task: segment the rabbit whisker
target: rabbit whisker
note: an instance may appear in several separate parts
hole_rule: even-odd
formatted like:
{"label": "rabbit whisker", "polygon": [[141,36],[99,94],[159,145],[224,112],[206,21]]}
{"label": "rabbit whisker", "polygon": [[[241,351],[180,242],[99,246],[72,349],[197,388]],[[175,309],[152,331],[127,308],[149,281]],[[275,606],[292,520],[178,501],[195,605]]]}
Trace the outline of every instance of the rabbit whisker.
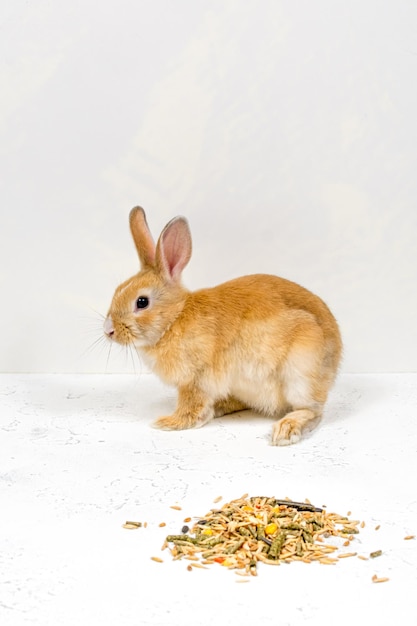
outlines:
{"label": "rabbit whisker", "polygon": [[91,311],[95,313],[101,321],[106,319],[106,316],[102,314],[98,311],[95,309],[91,307],[89,307]]}
{"label": "rabbit whisker", "polygon": [[112,342],[109,342],[108,345],[109,347],[107,356],[106,365],[106,373],[107,373],[109,362],[112,346],[113,345]]}
{"label": "rabbit whisker", "polygon": [[132,344],[129,344],[129,350],[132,363],[133,367],[134,374],[136,375],[137,373],[135,361],[132,346]]}
{"label": "rabbit whisker", "polygon": [[92,342],[84,351],[81,355],[81,356],[85,356],[85,355],[90,353],[98,347],[99,347],[103,348],[106,342],[106,338],[104,336],[100,336]]}

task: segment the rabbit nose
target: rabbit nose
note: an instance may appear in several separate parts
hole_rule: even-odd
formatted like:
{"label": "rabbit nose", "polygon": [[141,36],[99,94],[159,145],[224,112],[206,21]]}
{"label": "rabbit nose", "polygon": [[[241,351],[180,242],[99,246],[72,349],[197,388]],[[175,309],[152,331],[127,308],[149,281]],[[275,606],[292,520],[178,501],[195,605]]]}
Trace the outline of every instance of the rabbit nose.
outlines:
{"label": "rabbit nose", "polygon": [[104,322],[104,326],[103,326],[105,334],[109,337],[113,337],[115,330],[113,325],[113,321],[109,315],[105,320]]}

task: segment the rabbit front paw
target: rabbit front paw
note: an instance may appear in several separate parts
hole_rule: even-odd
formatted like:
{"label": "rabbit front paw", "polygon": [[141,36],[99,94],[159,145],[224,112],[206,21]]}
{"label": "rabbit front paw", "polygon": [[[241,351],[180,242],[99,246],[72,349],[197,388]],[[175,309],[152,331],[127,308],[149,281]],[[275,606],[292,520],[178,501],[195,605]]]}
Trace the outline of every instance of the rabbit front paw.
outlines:
{"label": "rabbit front paw", "polygon": [[179,417],[174,414],[169,416],[164,416],[157,419],[152,425],[155,428],[163,430],[181,430],[193,427],[189,420]]}
{"label": "rabbit front paw", "polygon": [[212,419],[212,414],[207,414],[205,413],[196,415],[192,413],[174,413],[173,415],[160,417],[153,423],[153,427],[164,430],[183,430],[193,428],[199,428]]}

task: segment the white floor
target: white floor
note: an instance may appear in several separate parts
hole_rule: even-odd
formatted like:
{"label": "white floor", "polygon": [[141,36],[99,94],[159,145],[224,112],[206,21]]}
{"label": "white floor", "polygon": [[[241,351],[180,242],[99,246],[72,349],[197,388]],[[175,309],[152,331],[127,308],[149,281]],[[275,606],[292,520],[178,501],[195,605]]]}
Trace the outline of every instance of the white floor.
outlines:
{"label": "white floor", "polygon": [[[320,428],[298,444],[285,448],[269,446],[270,420],[246,414],[218,419],[197,431],[163,432],[150,428],[153,419],[172,410],[176,396],[149,374],[138,376],[68,376],[2,375],[0,379],[0,625],[36,624],[44,626],[165,625],[182,626],[272,624],[393,624],[401,618],[402,625],[417,625],[417,539],[405,541],[404,536],[417,534],[417,374],[341,376],[333,392]],[[366,525],[350,548],[365,556],[382,549],[382,557],[365,561],[352,557],[331,565],[295,563],[278,567],[259,566],[259,575],[245,584],[236,584],[238,575],[218,565],[189,572],[184,561],[173,561],[168,552],[159,550],[167,533],[179,533],[185,517],[203,515],[212,507],[214,498],[222,494],[224,502],[245,494],[307,499],[342,514],[352,511],[352,518],[364,520]],[[147,527],[129,531],[121,527],[126,520],[147,521]],[[389,576],[389,582],[373,584],[372,575]],[[164,563],[152,562],[151,556],[162,556]],[[181,512],[169,507],[178,504]]]}

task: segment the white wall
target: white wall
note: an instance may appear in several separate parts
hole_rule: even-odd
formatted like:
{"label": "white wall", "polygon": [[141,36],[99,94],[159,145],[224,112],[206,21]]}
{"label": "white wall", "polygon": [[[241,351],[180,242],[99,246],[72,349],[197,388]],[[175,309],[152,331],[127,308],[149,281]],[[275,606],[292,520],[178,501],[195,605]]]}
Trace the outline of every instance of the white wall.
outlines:
{"label": "white wall", "polygon": [[184,278],[190,288],[210,285],[240,274],[262,271],[279,274],[299,282],[322,295],[341,323],[345,344],[345,371],[416,371],[417,267],[417,156],[416,141],[417,5],[414,1],[338,0],[105,0],[39,1],[16,0],[3,4],[0,28],[0,248],[1,330],[0,371],[90,372],[134,370],[128,358],[114,349],[107,364],[107,351],[99,348],[82,354],[101,332],[101,324],[93,309],[105,313],[116,283],[136,272],[137,263],[126,220],[132,205],[143,204],[155,234],[174,214],[183,213],[189,218],[194,236],[194,256]]}

